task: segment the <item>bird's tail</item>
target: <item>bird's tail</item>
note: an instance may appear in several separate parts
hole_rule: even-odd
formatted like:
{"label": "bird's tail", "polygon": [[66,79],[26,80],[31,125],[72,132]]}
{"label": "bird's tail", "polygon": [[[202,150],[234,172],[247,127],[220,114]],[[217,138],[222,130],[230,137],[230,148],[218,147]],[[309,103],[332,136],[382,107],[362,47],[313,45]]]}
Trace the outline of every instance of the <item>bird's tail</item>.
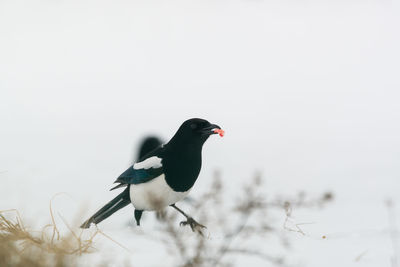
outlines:
{"label": "bird's tail", "polygon": [[81,225],[80,228],[89,228],[91,224],[92,223],[97,224],[99,223],[120,209],[124,207],[130,203],[129,190],[129,185],[126,189],[112,200],[99,210],[92,216]]}

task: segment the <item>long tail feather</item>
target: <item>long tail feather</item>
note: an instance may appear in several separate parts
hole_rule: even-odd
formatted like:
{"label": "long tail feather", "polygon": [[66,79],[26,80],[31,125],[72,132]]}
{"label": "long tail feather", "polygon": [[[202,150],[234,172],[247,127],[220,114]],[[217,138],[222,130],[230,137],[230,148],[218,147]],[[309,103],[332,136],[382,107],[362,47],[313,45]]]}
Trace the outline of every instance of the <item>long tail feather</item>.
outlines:
{"label": "long tail feather", "polygon": [[130,203],[129,192],[128,188],[126,188],[126,189],[103,207],[87,220],[79,227],[84,228],[89,228],[91,224],[92,223],[97,224],[99,223],[120,209],[124,207]]}

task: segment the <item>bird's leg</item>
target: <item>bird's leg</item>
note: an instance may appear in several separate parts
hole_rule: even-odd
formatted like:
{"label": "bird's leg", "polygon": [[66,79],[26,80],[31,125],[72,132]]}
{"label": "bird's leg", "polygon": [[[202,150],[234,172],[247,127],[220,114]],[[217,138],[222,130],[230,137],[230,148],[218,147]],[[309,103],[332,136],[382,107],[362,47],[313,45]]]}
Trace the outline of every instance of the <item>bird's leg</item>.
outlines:
{"label": "bird's leg", "polygon": [[206,228],[207,227],[199,223],[190,216],[185,213],[184,211],[179,208],[174,204],[170,205],[170,206],[174,208],[184,216],[185,216],[187,220],[185,221],[180,222],[181,227],[182,226],[189,225],[194,233],[195,229],[198,232],[202,235],[201,229],[204,228]]}
{"label": "bird's leg", "polygon": [[140,221],[143,211],[144,210],[136,210],[135,208],[134,214],[137,225],[138,226],[140,226]]}

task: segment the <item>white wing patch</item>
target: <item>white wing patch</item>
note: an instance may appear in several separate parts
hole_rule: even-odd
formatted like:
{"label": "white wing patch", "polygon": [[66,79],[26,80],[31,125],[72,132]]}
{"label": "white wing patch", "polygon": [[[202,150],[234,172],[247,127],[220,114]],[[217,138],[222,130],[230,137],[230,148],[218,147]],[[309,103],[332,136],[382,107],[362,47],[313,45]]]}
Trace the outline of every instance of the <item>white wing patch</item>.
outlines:
{"label": "white wing patch", "polygon": [[156,157],[158,156],[154,156],[149,158],[141,162],[135,163],[133,166],[134,169],[143,169],[158,168],[162,167],[162,162],[161,164],[162,158]]}

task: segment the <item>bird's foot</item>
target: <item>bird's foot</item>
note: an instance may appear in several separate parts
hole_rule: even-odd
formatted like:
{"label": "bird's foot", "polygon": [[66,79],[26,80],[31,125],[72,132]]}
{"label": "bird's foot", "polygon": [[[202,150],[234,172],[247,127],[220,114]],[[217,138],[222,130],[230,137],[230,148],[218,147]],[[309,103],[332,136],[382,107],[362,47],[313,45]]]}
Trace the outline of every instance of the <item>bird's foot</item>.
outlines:
{"label": "bird's foot", "polygon": [[186,221],[184,221],[180,222],[180,226],[184,226],[189,225],[191,228],[194,233],[195,231],[202,235],[203,235],[202,230],[206,228],[208,228],[207,227],[199,223],[191,217],[188,217]]}

